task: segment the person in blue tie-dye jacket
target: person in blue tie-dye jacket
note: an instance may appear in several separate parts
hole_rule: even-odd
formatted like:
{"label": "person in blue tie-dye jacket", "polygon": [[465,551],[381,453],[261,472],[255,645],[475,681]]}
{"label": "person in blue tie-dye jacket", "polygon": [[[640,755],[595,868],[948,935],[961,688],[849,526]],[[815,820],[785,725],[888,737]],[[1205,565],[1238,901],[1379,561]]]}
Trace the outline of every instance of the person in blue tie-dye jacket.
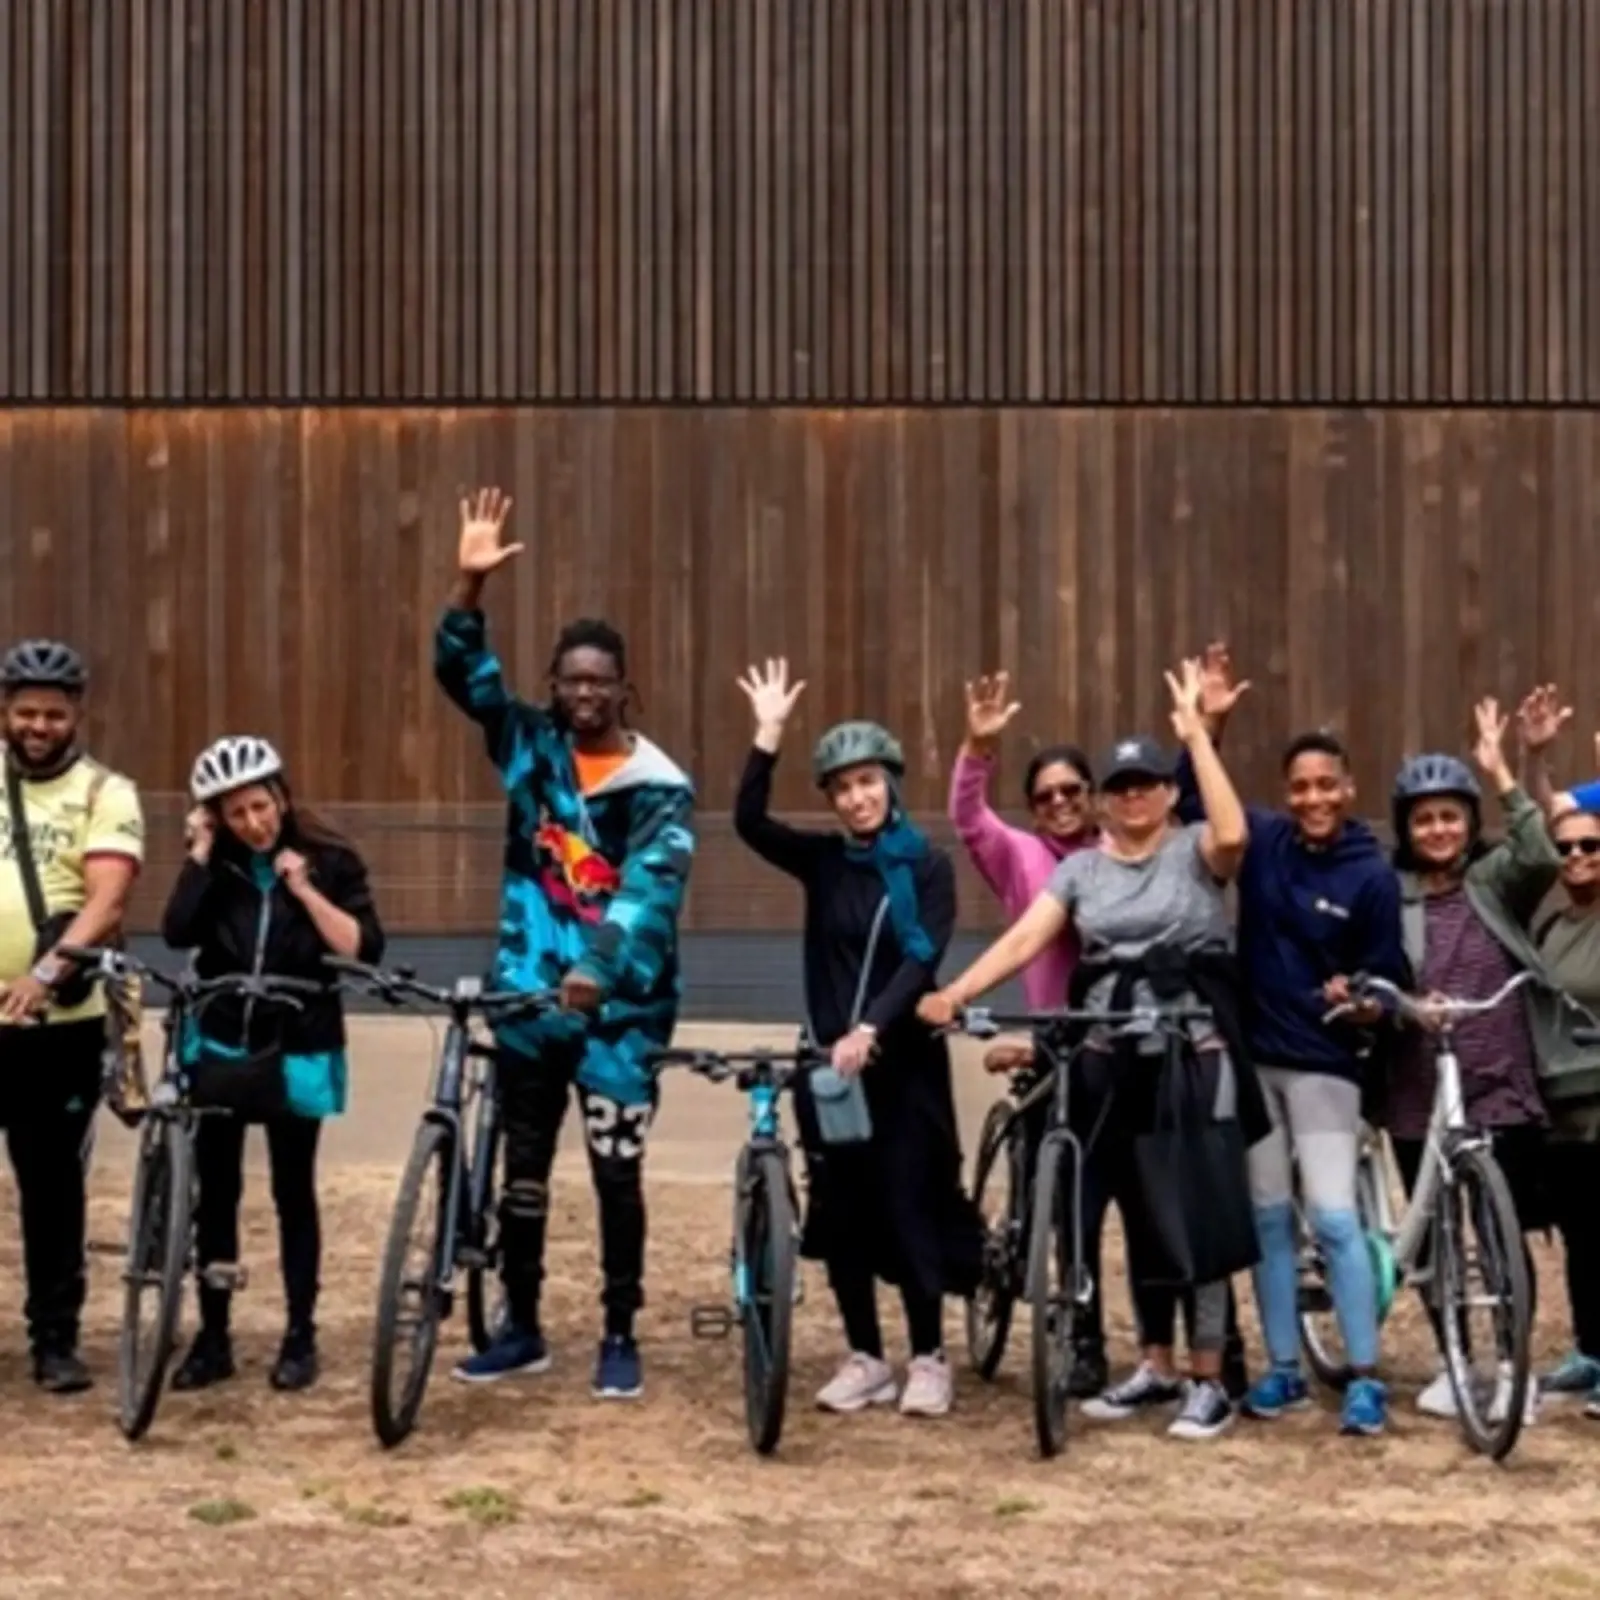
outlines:
{"label": "person in blue tie-dye jacket", "polygon": [[508,799],[503,890],[492,987],[529,992],[560,987],[563,1008],[496,1028],[506,1165],[500,1219],[507,1316],[491,1347],[459,1364],[455,1376],[477,1382],[547,1370],[550,1359],[539,1316],[551,1168],[569,1095],[576,1088],[600,1213],[605,1323],[594,1382],[596,1396],[630,1398],[642,1393],[642,1369],[633,1326],[642,1298],[645,1227],[641,1159],[657,1096],[647,1054],[672,1038],[680,999],[677,928],[694,851],[692,784],[658,747],[625,725],[629,692],[624,641],[611,626],[588,618],[569,625],[559,637],[550,665],[551,703],[539,707],[514,695],[489,644],[480,599],[485,578],[524,547],[503,540],[510,500],[493,488],[462,501],[457,583],[436,635],[436,676],[449,698],[480,726]]}

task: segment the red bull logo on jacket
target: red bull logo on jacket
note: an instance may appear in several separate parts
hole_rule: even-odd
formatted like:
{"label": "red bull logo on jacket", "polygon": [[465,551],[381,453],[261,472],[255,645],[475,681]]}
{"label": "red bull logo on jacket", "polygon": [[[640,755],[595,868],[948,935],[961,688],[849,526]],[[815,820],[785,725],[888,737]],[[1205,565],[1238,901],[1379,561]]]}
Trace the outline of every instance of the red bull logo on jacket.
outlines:
{"label": "red bull logo on jacket", "polygon": [[571,910],[584,922],[597,922],[603,917],[606,903],[620,886],[620,872],[581,837],[553,823],[545,822],[534,833],[534,843],[539,862],[539,881],[552,904]]}

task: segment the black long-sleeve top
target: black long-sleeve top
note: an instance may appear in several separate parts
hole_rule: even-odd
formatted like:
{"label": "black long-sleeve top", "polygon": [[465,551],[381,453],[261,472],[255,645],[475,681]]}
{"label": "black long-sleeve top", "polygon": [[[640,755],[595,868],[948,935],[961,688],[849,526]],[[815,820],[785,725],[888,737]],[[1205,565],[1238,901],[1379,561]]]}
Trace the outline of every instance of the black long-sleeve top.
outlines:
{"label": "black long-sleeve top", "polygon": [[[885,895],[884,883],[874,865],[849,853],[843,834],[798,830],[772,818],[769,807],[775,756],[752,747],[737,795],[733,820],[740,838],[767,862],[798,880],[805,892],[803,945],[804,985],[810,1021],[820,1045],[829,1045],[847,1033],[872,926]],[[914,961],[902,952],[890,919],[884,919],[873,958],[860,1019],[876,1027],[885,1056],[916,1047],[944,1050],[941,1042],[914,1019],[917,1000],[936,986],[938,965],[953,933],[956,913],[955,877],[949,856],[933,847],[914,866],[921,924],[935,948],[931,962]]]}

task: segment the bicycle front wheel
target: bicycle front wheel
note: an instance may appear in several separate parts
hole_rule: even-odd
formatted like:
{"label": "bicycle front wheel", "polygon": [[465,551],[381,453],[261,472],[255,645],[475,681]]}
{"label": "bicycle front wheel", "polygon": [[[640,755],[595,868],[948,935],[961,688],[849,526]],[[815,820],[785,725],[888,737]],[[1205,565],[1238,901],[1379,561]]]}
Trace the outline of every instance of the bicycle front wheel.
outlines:
{"label": "bicycle front wheel", "polygon": [[965,1303],[965,1333],[970,1364],[981,1378],[991,1381],[999,1367],[1007,1344],[1017,1290],[1018,1246],[1025,1211],[1018,1131],[1009,1105],[1003,1100],[991,1106],[984,1123],[975,1162],[972,1194],[984,1228],[981,1277],[976,1291]]}
{"label": "bicycle front wheel", "polygon": [[431,1371],[443,1309],[440,1274],[447,1267],[454,1242],[449,1210],[451,1167],[458,1158],[453,1133],[439,1122],[427,1121],[419,1127],[397,1194],[380,1273],[370,1389],[372,1422],[379,1441],[388,1449],[402,1442],[415,1426]]}
{"label": "bicycle front wheel", "polygon": [[742,1198],[736,1232],[739,1307],[743,1328],[743,1362],[746,1417],[750,1440],[756,1452],[765,1456],[775,1450],[781,1435],[786,1405],[797,1246],[787,1164],[776,1150],[762,1150],[748,1160],[741,1185]]}
{"label": "bicycle front wheel", "polygon": [[125,1267],[123,1316],[119,1342],[118,1399],[119,1427],[130,1442],[144,1436],[153,1421],[175,1342],[185,1273],[190,1260],[193,1197],[193,1147],[189,1130],[167,1115],[156,1115],[145,1120],[136,1170]]}
{"label": "bicycle front wheel", "polygon": [[[1470,1447],[1496,1461],[1504,1460],[1514,1448],[1522,1428],[1530,1381],[1531,1287],[1519,1218],[1508,1183],[1493,1156],[1485,1148],[1465,1147],[1452,1154],[1450,1179],[1440,1192],[1435,1222],[1436,1294],[1446,1361],[1462,1433]],[[1474,1337],[1474,1313],[1487,1313],[1487,1327],[1481,1337]],[[1488,1357],[1481,1368],[1474,1363],[1475,1352]]]}
{"label": "bicycle front wheel", "polygon": [[1028,1291],[1032,1314],[1032,1383],[1036,1432],[1042,1457],[1049,1459],[1065,1447],[1069,1381],[1072,1364],[1073,1332],[1077,1313],[1075,1252],[1071,1235],[1070,1166],[1067,1147],[1058,1135],[1048,1135],[1041,1147],[1033,1190],[1032,1219],[1028,1267]]}

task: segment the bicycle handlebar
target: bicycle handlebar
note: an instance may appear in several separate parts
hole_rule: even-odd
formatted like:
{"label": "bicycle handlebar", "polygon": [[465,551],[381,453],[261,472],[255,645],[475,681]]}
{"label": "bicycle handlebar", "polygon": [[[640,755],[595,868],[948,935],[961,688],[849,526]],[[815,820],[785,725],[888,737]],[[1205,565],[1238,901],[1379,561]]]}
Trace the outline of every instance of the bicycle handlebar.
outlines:
{"label": "bicycle handlebar", "polygon": [[1515,974],[1491,996],[1481,1000],[1441,997],[1431,1000],[1410,994],[1389,980],[1375,975],[1357,974],[1349,980],[1353,1000],[1334,1007],[1323,1016],[1325,1023],[1347,1015],[1365,998],[1386,1002],[1407,1019],[1425,1026],[1481,1015],[1493,1010],[1518,989],[1535,980],[1535,973],[1525,969]]}
{"label": "bicycle handlebar", "polygon": [[1187,1005],[1155,1005],[1121,1010],[1098,1008],[1072,1009],[1068,1008],[1012,1013],[1004,1013],[981,1007],[964,1007],[950,1030],[980,1039],[993,1038],[1006,1031],[1027,1031],[1043,1033],[1071,1025],[1107,1026],[1116,1034],[1138,1033],[1151,1027],[1176,1028],[1190,1022],[1213,1022],[1215,1013],[1208,1007]]}
{"label": "bicycle handlebar", "polygon": [[210,1001],[228,995],[283,1005],[295,1010],[304,1010],[304,998],[328,994],[330,985],[309,979],[256,973],[229,973],[206,979],[187,972],[174,977],[143,962],[128,952],[111,947],[58,945],[57,949],[61,957],[93,969],[91,975],[96,982],[134,977],[150,980],[186,1009],[196,1012]]}
{"label": "bicycle handlebar", "polygon": [[557,1009],[560,1003],[557,991],[548,990],[528,992],[484,990],[478,978],[459,978],[454,988],[447,989],[423,983],[416,978],[413,969],[399,967],[391,972],[356,960],[328,955],[323,963],[346,980],[355,982],[392,1007],[417,1009],[420,1005],[445,1010],[464,1018],[475,1012],[487,1018],[509,1018]]}
{"label": "bicycle handlebar", "polygon": [[714,1083],[779,1069],[777,1076],[788,1077],[828,1064],[830,1058],[827,1052],[806,1043],[787,1049],[769,1049],[757,1048],[741,1051],[724,1051],[665,1047],[649,1052],[647,1059],[653,1067],[682,1066]]}

